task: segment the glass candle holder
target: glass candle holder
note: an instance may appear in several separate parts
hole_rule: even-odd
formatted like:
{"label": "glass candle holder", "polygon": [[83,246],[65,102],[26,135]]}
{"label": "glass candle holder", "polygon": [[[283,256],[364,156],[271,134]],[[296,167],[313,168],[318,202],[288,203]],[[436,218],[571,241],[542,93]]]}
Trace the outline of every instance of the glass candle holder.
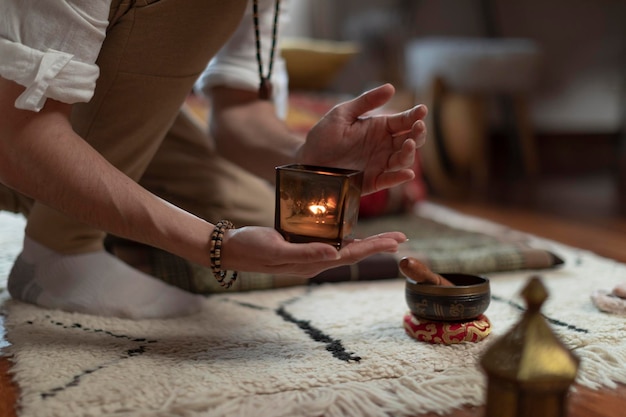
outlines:
{"label": "glass candle holder", "polygon": [[351,238],[357,222],[362,188],[363,175],[362,171],[297,164],[276,167],[276,191],[275,228],[287,241],[296,243],[321,242],[330,244],[340,249],[347,239]]}

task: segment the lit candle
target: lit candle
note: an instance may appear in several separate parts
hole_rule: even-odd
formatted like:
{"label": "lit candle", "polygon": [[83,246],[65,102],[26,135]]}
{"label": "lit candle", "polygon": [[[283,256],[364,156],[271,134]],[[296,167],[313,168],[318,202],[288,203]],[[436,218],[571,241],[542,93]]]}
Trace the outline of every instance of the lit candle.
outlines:
{"label": "lit candle", "polygon": [[309,210],[316,216],[320,216],[319,217],[323,216],[326,212],[327,211],[325,206],[320,204],[312,204],[309,206]]}
{"label": "lit candle", "polygon": [[277,168],[276,212],[275,223],[276,229],[290,242],[301,242],[320,241],[332,244],[339,248],[351,232],[358,216],[358,207],[361,192],[362,172],[357,171],[299,165],[290,165]]}

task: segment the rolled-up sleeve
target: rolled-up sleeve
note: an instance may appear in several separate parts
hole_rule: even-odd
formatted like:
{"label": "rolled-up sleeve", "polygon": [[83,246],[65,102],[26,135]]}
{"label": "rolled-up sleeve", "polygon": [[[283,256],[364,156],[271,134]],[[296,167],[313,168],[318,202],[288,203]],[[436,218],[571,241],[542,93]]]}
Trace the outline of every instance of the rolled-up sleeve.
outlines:
{"label": "rolled-up sleeve", "polygon": [[27,110],[40,111],[48,97],[65,103],[88,102],[93,95],[99,70],[95,63],[106,34],[110,0],[97,0],[87,1],[79,0],[57,1],[23,0],[0,0],[0,76],[13,81],[27,88],[15,103],[16,107]]}

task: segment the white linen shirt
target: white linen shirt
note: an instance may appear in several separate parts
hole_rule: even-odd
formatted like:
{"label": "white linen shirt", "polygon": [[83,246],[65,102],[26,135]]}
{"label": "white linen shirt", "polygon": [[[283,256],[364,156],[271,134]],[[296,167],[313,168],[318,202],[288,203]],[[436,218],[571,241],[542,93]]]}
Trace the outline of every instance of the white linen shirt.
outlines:
{"label": "white linen shirt", "polygon": [[[14,103],[17,108],[35,111],[41,111],[48,97],[66,103],[88,102],[93,96],[99,69],[95,63],[105,38],[111,0],[0,0],[0,75],[27,88]],[[259,79],[252,19],[252,8],[250,0],[243,19],[234,35],[211,62],[196,85],[197,90],[205,92],[211,86],[221,84],[233,87],[257,90]],[[266,72],[272,33],[272,25],[274,13],[274,0],[259,0],[259,21]],[[284,64],[277,51],[272,80],[276,97],[284,97],[286,88],[286,72]],[[281,25],[287,21],[285,6],[281,6]]]}
{"label": "white linen shirt", "polygon": [[27,88],[14,103],[17,108],[35,111],[40,111],[48,97],[67,103],[88,102],[93,95],[99,70],[95,63],[103,41],[108,22],[110,0],[68,0],[64,1],[18,0],[0,0],[0,76],[18,83]]}

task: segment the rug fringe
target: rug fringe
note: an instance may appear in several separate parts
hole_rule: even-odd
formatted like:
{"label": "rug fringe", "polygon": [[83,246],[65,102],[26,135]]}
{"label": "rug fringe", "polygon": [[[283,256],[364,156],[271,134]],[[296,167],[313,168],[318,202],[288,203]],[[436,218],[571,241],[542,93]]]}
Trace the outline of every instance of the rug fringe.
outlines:
{"label": "rug fringe", "polygon": [[[483,402],[485,379],[479,370],[475,376],[469,378],[461,372],[447,371],[436,375],[427,381],[417,383],[410,375],[397,379],[384,379],[373,381],[350,382],[334,386],[309,389],[305,391],[288,391],[262,395],[247,395],[243,393],[239,397],[221,400],[214,398],[192,404],[186,403],[172,406],[156,415],[161,416],[171,415],[192,416],[201,415],[215,417],[261,417],[265,416],[280,417],[291,417],[295,415],[303,417],[389,417],[411,416],[436,410],[437,413],[448,413],[465,405],[480,406]],[[458,389],[460,385],[473,387],[471,393]]]}
{"label": "rug fringe", "polygon": [[605,387],[616,389],[618,383],[626,384],[626,369],[624,365],[626,362],[626,347],[622,342],[617,345],[604,345],[586,346],[575,350],[575,352],[581,359],[581,363],[576,382],[591,389],[599,389]]}

